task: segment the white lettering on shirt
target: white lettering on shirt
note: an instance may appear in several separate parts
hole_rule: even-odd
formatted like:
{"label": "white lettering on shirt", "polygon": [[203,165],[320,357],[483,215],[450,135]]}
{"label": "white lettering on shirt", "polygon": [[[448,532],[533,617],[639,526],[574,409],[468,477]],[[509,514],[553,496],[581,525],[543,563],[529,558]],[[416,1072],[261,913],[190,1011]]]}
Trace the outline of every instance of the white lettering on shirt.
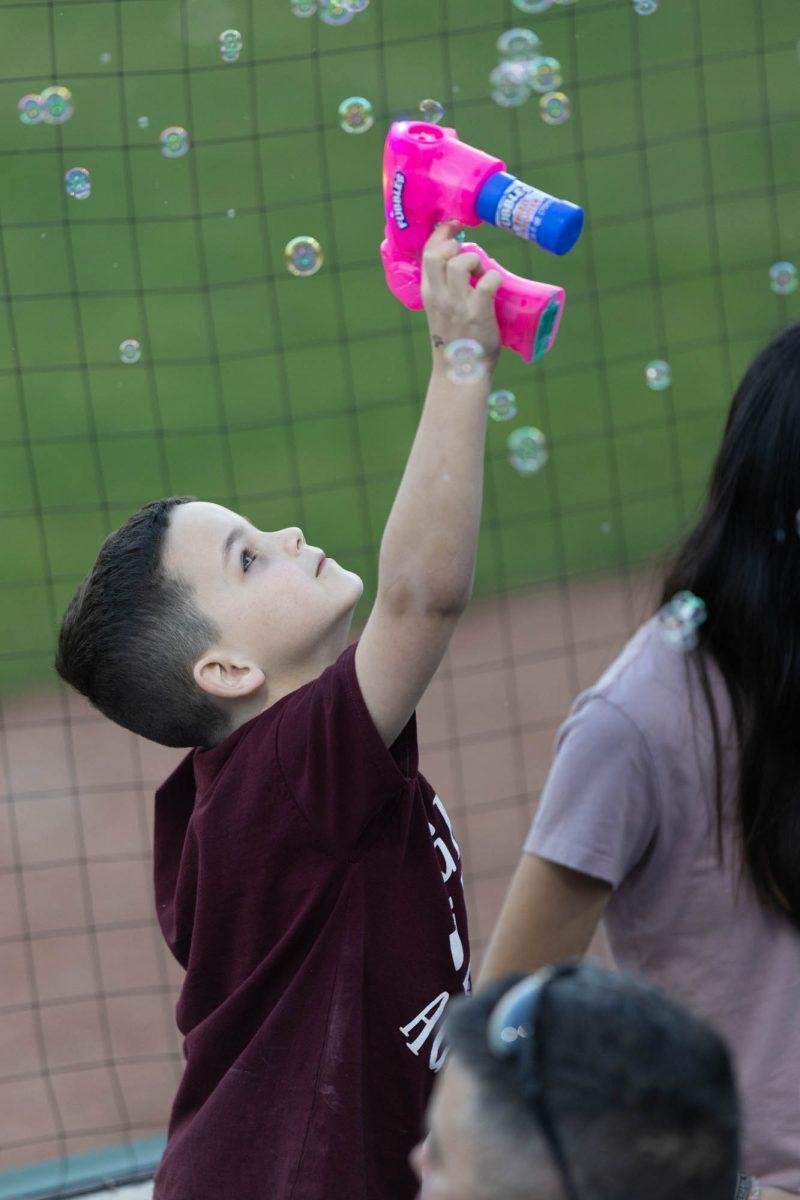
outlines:
{"label": "white lettering on shirt", "polygon": [[[430,1037],[434,1034],[428,1061],[429,1069],[438,1073],[446,1060],[448,1048],[443,1046],[443,1029],[440,1022],[451,994],[442,992],[432,1000],[406,1025],[400,1028],[400,1032],[405,1036],[408,1049],[417,1056]],[[437,832],[435,826],[428,821],[429,830],[436,850],[440,857],[442,869],[441,873],[443,882],[447,883],[458,870],[460,848],[454,836],[451,821],[438,794],[433,797],[433,804],[439,811],[447,827],[452,850]],[[450,953],[455,970],[460,971],[464,964],[465,958],[464,946],[458,928],[452,896],[449,901],[453,925],[449,938]],[[463,981],[463,990],[466,995],[471,995],[471,963],[467,963]],[[409,1037],[418,1026],[419,1031],[410,1042]],[[463,877],[459,877],[459,882],[463,890]]]}

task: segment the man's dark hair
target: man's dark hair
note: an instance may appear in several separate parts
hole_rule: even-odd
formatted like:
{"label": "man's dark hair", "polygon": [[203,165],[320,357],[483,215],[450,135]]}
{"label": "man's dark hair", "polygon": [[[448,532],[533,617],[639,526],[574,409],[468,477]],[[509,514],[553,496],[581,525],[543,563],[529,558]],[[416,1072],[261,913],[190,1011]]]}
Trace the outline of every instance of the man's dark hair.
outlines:
{"label": "man's dark hair", "polygon": [[[583,961],[574,975],[557,978],[545,994],[536,1026],[540,1030],[544,1100],[560,1140],[579,1196],[595,1200],[729,1200],[735,1192],[739,1153],[739,1107],[733,1067],[725,1043],[710,1027],[649,982],[628,973],[607,970],[595,962]],[[444,1025],[445,1043],[476,1083],[477,1106],[473,1123],[479,1171],[475,1195],[487,1200],[561,1200],[565,1194],[535,1112],[524,1096],[524,1076],[530,1056],[505,1061],[492,1055],[486,1035],[488,1017],[500,997],[525,975],[515,974],[486,986],[473,997],[453,1000]]]}
{"label": "man's dark hair", "polygon": [[144,506],[103,541],[94,564],[65,611],[59,635],[55,666],[57,673],[111,720],[152,741],[174,747],[212,746],[226,735],[228,722],[223,710],[196,684],[191,670],[198,657],[218,639],[220,630],[196,609],[190,584],[165,572],[162,552],[171,514],[176,506],[196,500],[186,496],[161,499]]}

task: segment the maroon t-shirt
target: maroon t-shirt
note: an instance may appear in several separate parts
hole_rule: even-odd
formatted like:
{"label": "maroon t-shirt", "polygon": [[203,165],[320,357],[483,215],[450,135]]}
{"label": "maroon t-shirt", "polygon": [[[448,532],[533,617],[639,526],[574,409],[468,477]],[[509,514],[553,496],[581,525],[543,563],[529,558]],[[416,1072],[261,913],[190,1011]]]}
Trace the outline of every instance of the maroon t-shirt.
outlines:
{"label": "maroon t-shirt", "polygon": [[187,972],[175,1012],[187,1062],[171,1113],[167,1145],[156,1175],[154,1200],[412,1200],[418,1190],[407,1156],[421,1135],[423,1114],[444,1055],[440,1021],[450,994],[470,991],[468,939],[459,850],[443,805],[418,769],[415,716],[388,751],[369,716],[355,675],[355,643],[315,680],[283,698],[210,750],[194,749],[156,792],[154,869],[157,915],[169,948]]}

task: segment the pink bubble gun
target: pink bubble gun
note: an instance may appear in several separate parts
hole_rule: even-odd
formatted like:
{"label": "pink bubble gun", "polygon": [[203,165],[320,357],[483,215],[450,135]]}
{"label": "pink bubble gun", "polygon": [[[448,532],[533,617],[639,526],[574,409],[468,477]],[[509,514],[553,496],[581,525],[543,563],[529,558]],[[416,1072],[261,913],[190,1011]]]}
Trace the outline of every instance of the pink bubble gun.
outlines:
{"label": "pink bubble gun", "polygon": [[[424,307],[421,296],[422,250],[436,223],[451,217],[468,226],[477,226],[484,220],[558,255],[566,254],[575,244],[583,227],[584,212],[580,207],[536,189],[507,173],[503,161],[458,140],[456,130],[423,122],[396,121],[391,126],[384,145],[383,184],[386,216],[385,237],[380,249],[389,289],[409,309],[418,310]],[[506,270],[475,243],[464,242],[459,251],[477,253],[485,270],[496,269],[503,278],[494,298],[502,344],[518,353],[527,362],[539,360],[554,344],[565,302],[565,289],[525,279]]]}

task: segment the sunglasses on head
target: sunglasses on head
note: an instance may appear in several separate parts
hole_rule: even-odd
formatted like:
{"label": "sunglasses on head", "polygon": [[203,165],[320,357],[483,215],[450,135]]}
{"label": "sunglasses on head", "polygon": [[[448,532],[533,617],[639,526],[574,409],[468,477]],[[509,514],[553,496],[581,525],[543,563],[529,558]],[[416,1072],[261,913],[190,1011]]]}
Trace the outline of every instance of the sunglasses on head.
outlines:
{"label": "sunglasses on head", "polygon": [[526,1099],[533,1108],[560,1175],[569,1200],[581,1200],[574,1184],[560,1139],[545,1101],[542,1067],[540,1016],[543,995],[555,979],[576,974],[580,963],[564,963],[545,967],[511,987],[494,1007],[487,1023],[487,1039],[491,1050],[497,1058],[514,1061],[518,1066],[522,1061],[531,1067],[524,1080],[524,1092]]}

